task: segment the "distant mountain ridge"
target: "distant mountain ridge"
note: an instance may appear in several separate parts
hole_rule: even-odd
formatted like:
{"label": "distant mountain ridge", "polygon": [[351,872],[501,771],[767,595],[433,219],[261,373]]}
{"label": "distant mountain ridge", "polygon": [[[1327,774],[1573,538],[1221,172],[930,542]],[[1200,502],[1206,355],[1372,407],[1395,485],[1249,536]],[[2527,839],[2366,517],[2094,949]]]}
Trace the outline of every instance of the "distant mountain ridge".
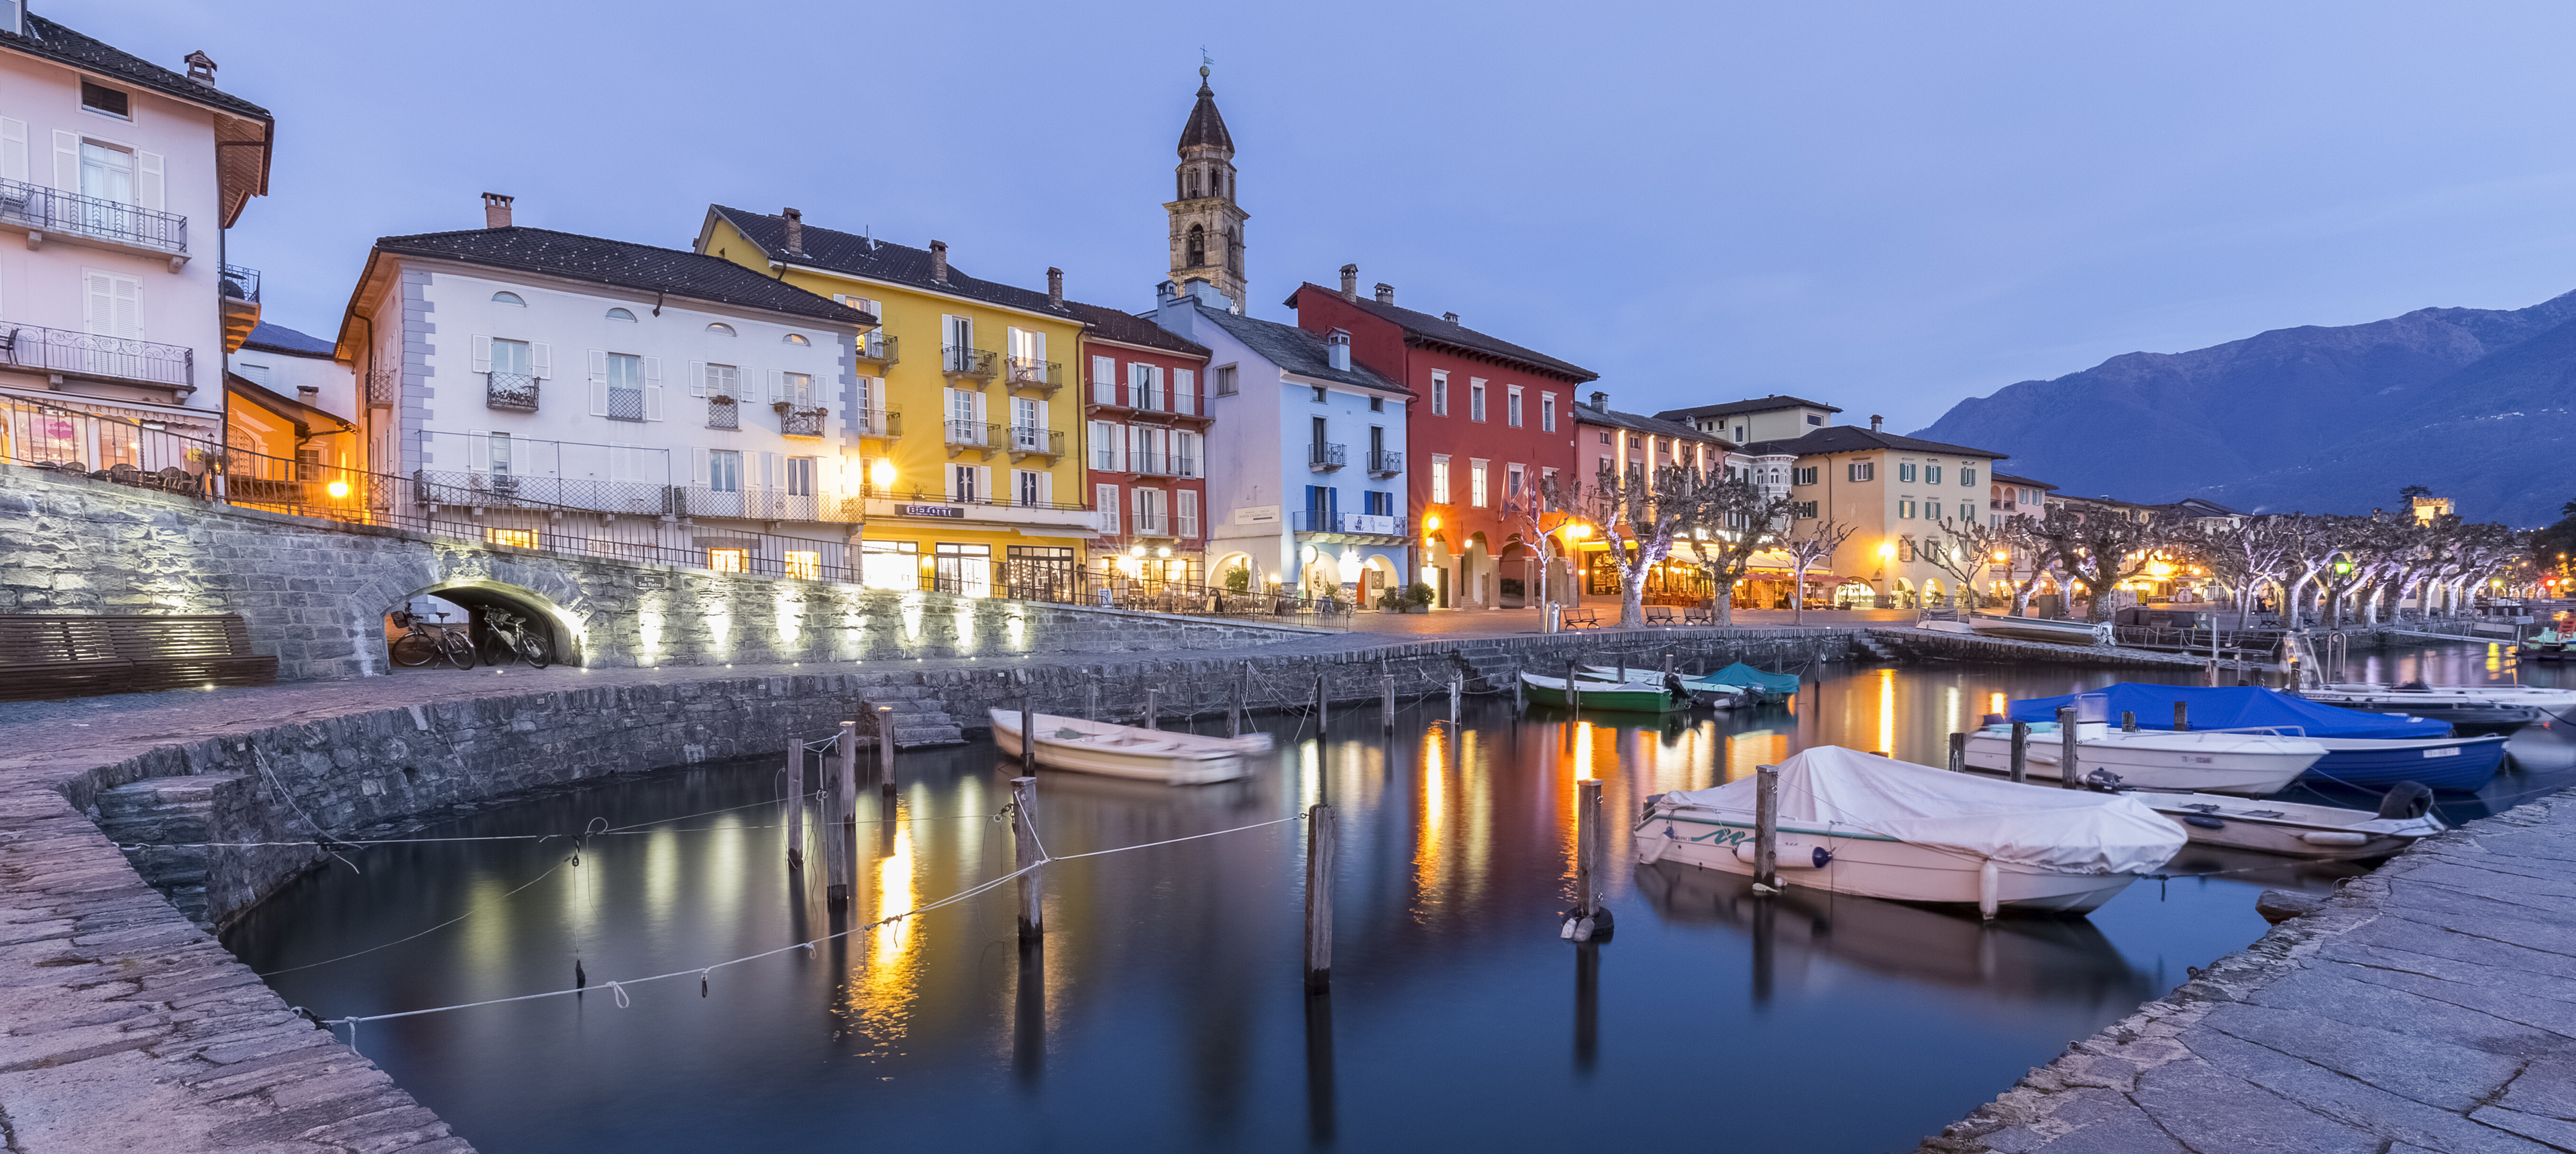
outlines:
{"label": "distant mountain ridge", "polygon": [[1958,404],[1915,437],[2008,452],[2007,472],[2048,481],[2071,493],[2160,502],[2196,495],[2249,511],[2361,512],[2396,505],[2399,487],[2420,483],[2454,500],[2463,516],[2521,526],[2548,525],[2576,492],[2576,422],[2576,291],[2520,310],[2429,308],[2362,325],[2292,327],[2181,354],[2130,353],[2053,380],[2020,382]]}

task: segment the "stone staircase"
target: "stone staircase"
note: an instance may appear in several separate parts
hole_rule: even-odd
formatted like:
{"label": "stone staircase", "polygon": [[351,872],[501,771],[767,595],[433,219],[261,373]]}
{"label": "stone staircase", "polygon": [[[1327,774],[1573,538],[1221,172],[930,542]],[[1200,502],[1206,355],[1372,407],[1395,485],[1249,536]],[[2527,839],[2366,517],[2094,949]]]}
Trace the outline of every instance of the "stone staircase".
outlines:
{"label": "stone staircase", "polygon": [[1462,651],[1455,655],[1466,670],[1465,691],[1471,694],[1510,693],[1523,660],[1514,654]]}
{"label": "stone staircase", "polygon": [[944,705],[930,688],[916,686],[878,686],[869,689],[865,700],[870,707],[893,706],[893,738],[897,749],[939,745],[962,744],[965,740],[961,724],[945,712]]}
{"label": "stone staircase", "polygon": [[96,794],[98,824],[103,833],[121,845],[145,844],[147,848],[122,851],[145,880],[165,895],[182,914],[203,927],[208,921],[207,888],[210,850],[199,847],[166,847],[161,844],[213,841],[212,820],[216,791],[242,779],[237,775],[149,777]]}
{"label": "stone staircase", "polygon": [[1873,630],[1860,630],[1855,635],[1855,641],[1859,647],[1870,653],[1875,660],[1887,663],[1897,663],[1904,655],[1902,650],[1887,639],[1879,635]]}

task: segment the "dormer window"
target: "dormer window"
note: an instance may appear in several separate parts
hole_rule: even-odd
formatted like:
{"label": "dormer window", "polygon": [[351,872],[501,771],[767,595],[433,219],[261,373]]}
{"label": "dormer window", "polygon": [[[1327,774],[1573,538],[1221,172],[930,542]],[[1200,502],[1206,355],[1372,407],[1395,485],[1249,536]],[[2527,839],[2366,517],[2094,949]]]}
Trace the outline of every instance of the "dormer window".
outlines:
{"label": "dormer window", "polygon": [[712,336],[732,337],[737,334],[731,326],[721,323],[711,323],[706,326],[706,332]]}
{"label": "dormer window", "polygon": [[785,344],[801,346],[810,346],[811,342],[806,336],[796,333],[787,333],[783,339]]}
{"label": "dormer window", "polygon": [[128,93],[85,81],[81,85],[81,103],[85,109],[124,119],[130,119],[130,97]]}
{"label": "dormer window", "polygon": [[620,307],[613,307],[605,313],[606,319],[632,323],[636,321],[636,317],[630,310]]}
{"label": "dormer window", "polygon": [[501,291],[493,294],[491,301],[497,304],[520,307],[525,307],[525,301],[517,294],[506,291]]}

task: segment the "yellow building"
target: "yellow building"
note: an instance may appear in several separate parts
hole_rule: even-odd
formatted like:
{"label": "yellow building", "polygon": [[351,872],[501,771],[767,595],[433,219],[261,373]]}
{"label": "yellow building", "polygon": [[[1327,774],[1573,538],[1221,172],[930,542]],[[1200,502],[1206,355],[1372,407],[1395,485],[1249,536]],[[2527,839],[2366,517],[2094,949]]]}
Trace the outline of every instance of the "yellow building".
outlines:
{"label": "yellow building", "polygon": [[1797,438],[1757,442],[1743,447],[1744,454],[1792,457],[1789,493],[1798,504],[1791,535],[1808,533],[1823,518],[1857,530],[1833,557],[1830,567],[1842,583],[1830,592],[1831,601],[1851,607],[1913,608],[1946,604],[1960,592],[1960,576],[1934,563],[1924,547],[1948,544],[1943,521],[1983,523],[1987,517],[1992,466],[2006,454],[1884,433],[1876,416],[1868,429],[1827,425]]}
{"label": "yellow building", "polygon": [[1050,269],[1044,293],[969,277],[949,265],[944,241],[921,249],[805,224],[794,208],[775,215],[711,205],[694,247],[876,315],[882,327],[860,339],[856,389],[838,441],[847,466],[866,479],[864,521],[859,532],[863,579],[869,586],[1069,601],[1096,531],[1095,514],[1085,506],[1078,393],[1066,391],[1084,325],[1063,301],[1060,270]]}

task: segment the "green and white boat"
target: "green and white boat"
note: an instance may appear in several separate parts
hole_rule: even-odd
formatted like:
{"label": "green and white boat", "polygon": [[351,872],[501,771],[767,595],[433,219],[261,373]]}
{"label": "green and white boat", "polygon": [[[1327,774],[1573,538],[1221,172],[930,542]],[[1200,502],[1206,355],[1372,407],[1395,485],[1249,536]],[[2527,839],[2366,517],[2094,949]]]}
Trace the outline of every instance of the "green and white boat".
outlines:
{"label": "green and white boat", "polygon": [[[1659,714],[1687,710],[1692,702],[1687,694],[1662,683],[1658,674],[1624,682],[1608,679],[1581,678],[1575,685],[1582,709],[1653,713]],[[1545,677],[1524,672],[1520,675],[1528,701],[1538,704],[1563,707],[1569,704],[1565,679]]]}

